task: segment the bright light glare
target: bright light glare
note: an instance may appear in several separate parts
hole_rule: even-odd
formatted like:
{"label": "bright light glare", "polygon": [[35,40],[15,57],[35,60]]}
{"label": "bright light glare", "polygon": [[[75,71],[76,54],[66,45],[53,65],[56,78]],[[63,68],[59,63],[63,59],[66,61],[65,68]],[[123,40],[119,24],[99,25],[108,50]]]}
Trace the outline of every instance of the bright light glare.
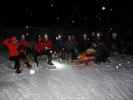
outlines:
{"label": "bright light glare", "polygon": [[30,72],[31,75],[35,74],[35,70],[31,69]]}
{"label": "bright light glare", "polygon": [[103,5],[102,10],[105,10],[107,8],[104,6]]}
{"label": "bright light glare", "polygon": [[52,61],[52,62],[56,67],[56,69],[60,69],[64,68],[64,64],[60,64],[60,63],[56,61]]}

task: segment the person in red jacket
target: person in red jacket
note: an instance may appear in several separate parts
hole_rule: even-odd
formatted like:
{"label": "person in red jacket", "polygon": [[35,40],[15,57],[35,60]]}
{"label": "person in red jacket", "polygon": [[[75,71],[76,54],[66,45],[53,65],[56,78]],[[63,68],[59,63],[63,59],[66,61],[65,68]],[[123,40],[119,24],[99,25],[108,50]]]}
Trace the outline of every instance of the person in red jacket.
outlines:
{"label": "person in red jacket", "polygon": [[21,35],[21,39],[18,41],[18,45],[19,57],[24,61],[28,68],[31,68],[31,65],[30,65],[28,60],[27,57],[26,51],[29,45],[29,42],[25,39],[25,35]]}
{"label": "person in red jacket", "polygon": [[48,57],[48,63],[49,65],[53,65],[52,61],[53,47],[53,42],[49,39],[48,34],[44,34],[43,45],[44,43],[44,55],[45,53]]}
{"label": "person in red jacket", "polygon": [[22,51],[23,49],[22,50],[23,47],[19,45],[19,41],[17,40],[16,36],[11,36],[13,37],[8,38],[3,41],[3,44],[8,48],[9,54],[9,60],[13,61],[15,64],[14,63],[15,67],[14,68],[16,69],[16,73],[21,73],[20,67],[21,69],[20,60],[25,59],[25,61],[26,61],[25,64],[29,67],[31,68],[31,66],[28,62],[28,60],[26,60],[27,58],[24,54],[24,51]]}
{"label": "person in red jacket", "polygon": [[27,48],[29,46],[29,42],[25,39],[25,35],[23,34],[22,33],[21,38],[19,42],[19,45],[24,46],[22,47]]}
{"label": "person in red jacket", "polygon": [[34,50],[35,54],[34,56],[34,60],[37,64],[37,67],[39,65],[38,56],[44,55],[43,54],[44,47],[42,39],[40,35],[38,35],[37,40],[35,44]]}
{"label": "person in red jacket", "polygon": [[48,56],[48,64],[53,65],[52,62],[52,58],[53,48],[53,44],[51,40],[49,39],[47,33],[46,35],[45,33],[44,38],[43,40],[39,34],[36,44],[35,42],[35,55],[34,59],[37,64],[37,67],[39,65],[38,56],[44,55],[44,54]]}
{"label": "person in red jacket", "polygon": [[20,73],[21,72],[20,68],[20,64],[19,53],[17,49],[18,44],[17,40],[15,36],[11,36],[13,37],[8,38],[3,41],[3,44],[8,48],[9,54],[9,60],[14,61],[15,65],[14,63],[15,67],[13,68],[15,68],[17,73]]}

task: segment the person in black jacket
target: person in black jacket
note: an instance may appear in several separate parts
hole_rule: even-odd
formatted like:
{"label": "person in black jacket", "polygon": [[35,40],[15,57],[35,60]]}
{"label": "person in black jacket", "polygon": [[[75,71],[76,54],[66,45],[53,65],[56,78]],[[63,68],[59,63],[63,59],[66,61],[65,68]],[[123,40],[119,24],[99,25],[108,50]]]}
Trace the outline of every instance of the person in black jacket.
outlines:
{"label": "person in black jacket", "polygon": [[80,52],[82,52],[89,48],[90,47],[90,43],[91,43],[89,38],[88,37],[88,36],[85,32],[80,39],[79,42],[79,48]]}
{"label": "person in black jacket", "polygon": [[65,42],[65,50],[67,53],[67,54],[71,56],[71,59],[73,59],[77,58],[78,54],[77,43],[76,39],[71,35],[69,35],[68,34],[67,39]]}
{"label": "person in black jacket", "polygon": [[93,43],[93,47],[96,49],[96,55],[95,53],[96,58],[95,62],[98,63],[105,62],[109,59],[107,59],[110,55],[110,53],[108,49],[104,43],[102,42],[98,43]]}
{"label": "person in black jacket", "polygon": [[97,43],[96,52],[96,63],[105,62],[107,61],[107,59],[110,55],[109,51],[105,44],[102,42],[98,44]]}

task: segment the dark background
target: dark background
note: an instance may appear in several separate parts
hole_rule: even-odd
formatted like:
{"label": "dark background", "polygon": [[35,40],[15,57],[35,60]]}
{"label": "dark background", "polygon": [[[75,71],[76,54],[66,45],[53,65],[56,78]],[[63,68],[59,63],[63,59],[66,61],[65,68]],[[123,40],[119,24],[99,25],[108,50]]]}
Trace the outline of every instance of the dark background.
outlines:
{"label": "dark background", "polygon": [[133,40],[133,7],[131,2],[128,2],[128,3],[124,1],[122,2],[123,1],[114,3],[113,7],[112,18],[112,23],[114,31],[119,32],[119,33],[124,35],[124,39],[125,38],[128,40]]}
{"label": "dark background", "polygon": [[125,42],[124,48],[125,47],[126,49],[126,47],[128,48],[128,52],[131,52],[131,50],[133,54],[133,7],[132,2],[131,2],[122,1],[113,3],[114,4],[113,6],[112,21],[113,31],[119,33],[122,38]]}
{"label": "dark background", "polygon": [[[55,0],[50,2],[50,0],[43,0],[43,2],[36,1],[28,2],[23,1],[14,2],[10,1],[4,3],[0,3],[0,26],[6,26],[4,27],[11,26],[23,26],[27,24],[29,24],[33,26],[50,26],[56,24],[63,25],[67,25],[72,24],[72,20],[74,20],[77,22],[73,23],[73,26],[87,26],[93,28],[95,28],[96,21],[95,18],[95,4],[87,2],[88,1],[81,1],[61,0]],[[52,6],[51,8],[51,4],[54,4],[53,8]],[[94,6],[91,5],[93,4]],[[59,16],[59,21],[58,19]]]}
{"label": "dark background", "polygon": [[[86,27],[90,29],[96,30],[104,26],[104,24],[99,24],[96,22],[96,18],[97,12],[95,11],[101,7],[95,4],[97,3],[93,0],[89,0],[89,2],[86,0],[54,0],[50,2],[50,0],[43,0],[42,2],[38,1],[33,1],[29,2],[23,1],[10,1],[0,2],[0,27],[23,27],[28,24],[28,25],[35,26],[40,26],[45,27],[49,26],[58,25],[62,26],[69,25],[74,27],[75,26]],[[107,16],[106,14],[108,13],[102,14],[108,17],[103,19],[106,27],[106,24],[108,24],[108,26],[112,26],[114,31],[118,32],[122,34],[126,33],[127,35],[129,32],[130,36],[133,29],[133,11],[132,9],[133,7],[131,2],[126,3],[125,1],[117,1],[111,2],[113,1],[109,0],[109,4],[106,6],[113,9],[111,13]],[[54,6],[50,8],[50,4],[54,4]],[[73,23],[72,24],[72,20],[74,20],[77,22]],[[59,20],[56,19],[59,17]]]}

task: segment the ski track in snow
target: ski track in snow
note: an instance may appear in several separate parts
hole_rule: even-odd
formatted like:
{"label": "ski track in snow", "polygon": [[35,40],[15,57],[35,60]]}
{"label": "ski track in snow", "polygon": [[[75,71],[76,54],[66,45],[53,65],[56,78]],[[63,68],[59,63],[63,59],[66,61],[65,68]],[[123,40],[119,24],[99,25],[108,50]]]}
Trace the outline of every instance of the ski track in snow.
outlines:
{"label": "ski track in snow", "polygon": [[[111,63],[108,62],[104,63],[99,64],[101,65],[91,64],[87,65],[73,66],[69,65],[68,68],[64,69],[56,70],[48,70],[46,69],[47,65],[42,62],[41,65],[42,67],[37,69],[35,74],[34,75],[30,75],[28,69],[25,68],[21,74],[15,74],[13,69],[11,69],[11,62],[7,61],[6,59],[1,57],[0,68],[0,100],[133,100],[133,57],[121,56],[120,55],[116,57],[110,57],[110,59]],[[118,65],[119,68],[115,67]]]}

